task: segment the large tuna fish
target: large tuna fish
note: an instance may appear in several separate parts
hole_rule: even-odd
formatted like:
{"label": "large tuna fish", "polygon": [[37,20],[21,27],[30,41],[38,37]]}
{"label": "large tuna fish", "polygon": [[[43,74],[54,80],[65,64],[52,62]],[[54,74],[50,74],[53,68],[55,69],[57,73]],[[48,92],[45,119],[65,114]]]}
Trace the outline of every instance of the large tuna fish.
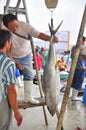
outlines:
{"label": "large tuna fish", "polygon": [[59,97],[60,91],[60,80],[59,71],[57,67],[56,66],[55,59],[56,59],[55,55],[55,51],[54,46],[55,46],[52,42],[52,37],[51,39],[49,49],[48,56],[46,62],[46,63],[43,74],[42,81],[42,88],[44,93],[45,99],[46,104],[49,111],[52,116],[55,114],[57,107]]}

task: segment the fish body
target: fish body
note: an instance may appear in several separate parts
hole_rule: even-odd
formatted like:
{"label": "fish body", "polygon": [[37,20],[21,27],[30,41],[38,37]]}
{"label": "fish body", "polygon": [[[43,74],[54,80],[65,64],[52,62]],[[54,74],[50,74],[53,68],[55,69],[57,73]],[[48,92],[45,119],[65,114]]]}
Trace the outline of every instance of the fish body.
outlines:
{"label": "fish body", "polygon": [[46,104],[49,111],[52,116],[55,114],[57,107],[59,97],[60,91],[60,80],[59,71],[57,67],[56,66],[55,60],[56,62],[55,52],[54,43],[53,45],[52,41],[50,41],[49,51],[48,52],[48,56],[47,58],[45,67],[43,72],[42,83],[42,88],[44,93],[45,99]]}

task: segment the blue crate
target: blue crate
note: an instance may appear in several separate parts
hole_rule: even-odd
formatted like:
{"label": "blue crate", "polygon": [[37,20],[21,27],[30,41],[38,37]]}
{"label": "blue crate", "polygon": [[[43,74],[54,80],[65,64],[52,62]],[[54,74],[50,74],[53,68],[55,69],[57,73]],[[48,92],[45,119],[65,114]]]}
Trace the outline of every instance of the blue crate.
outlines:
{"label": "blue crate", "polygon": [[60,72],[60,79],[68,79],[69,73],[64,71]]}
{"label": "blue crate", "polygon": [[85,87],[83,97],[83,104],[86,105],[86,84]]}

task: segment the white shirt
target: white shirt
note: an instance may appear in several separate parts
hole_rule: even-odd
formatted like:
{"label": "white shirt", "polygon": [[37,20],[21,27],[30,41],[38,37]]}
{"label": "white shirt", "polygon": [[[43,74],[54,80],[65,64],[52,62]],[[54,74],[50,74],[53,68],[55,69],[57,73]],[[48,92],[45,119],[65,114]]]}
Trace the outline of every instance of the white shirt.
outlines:
{"label": "white shirt", "polygon": [[[11,42],[12,46],[11,47],[11,53],[13,57],[17,58],[21,58],[26,56],[31,52],[31,48],[30,41],[28,40],[26,40],[12,33]],[[28,23],[22,22],[23,21],[18,21],[19,26],[18,24],[18,30],[15,32],[25,37],[29,34],[30,35],[33,37],[37,38],[39,36],[40,32],[38,31]]]}

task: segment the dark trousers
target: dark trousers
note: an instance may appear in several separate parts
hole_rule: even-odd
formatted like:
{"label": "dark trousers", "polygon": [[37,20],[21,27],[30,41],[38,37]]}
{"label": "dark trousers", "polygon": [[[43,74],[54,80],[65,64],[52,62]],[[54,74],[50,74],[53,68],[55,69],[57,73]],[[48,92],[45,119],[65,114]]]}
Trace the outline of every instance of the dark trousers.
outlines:
{"label": "dark trousers", "polygon": [[85,74],[85,70],[83,69],[76,69],[74,75],[72,83],[72,88],[76,88],[74,89],[79,90],[83,87],[82,86]]}

